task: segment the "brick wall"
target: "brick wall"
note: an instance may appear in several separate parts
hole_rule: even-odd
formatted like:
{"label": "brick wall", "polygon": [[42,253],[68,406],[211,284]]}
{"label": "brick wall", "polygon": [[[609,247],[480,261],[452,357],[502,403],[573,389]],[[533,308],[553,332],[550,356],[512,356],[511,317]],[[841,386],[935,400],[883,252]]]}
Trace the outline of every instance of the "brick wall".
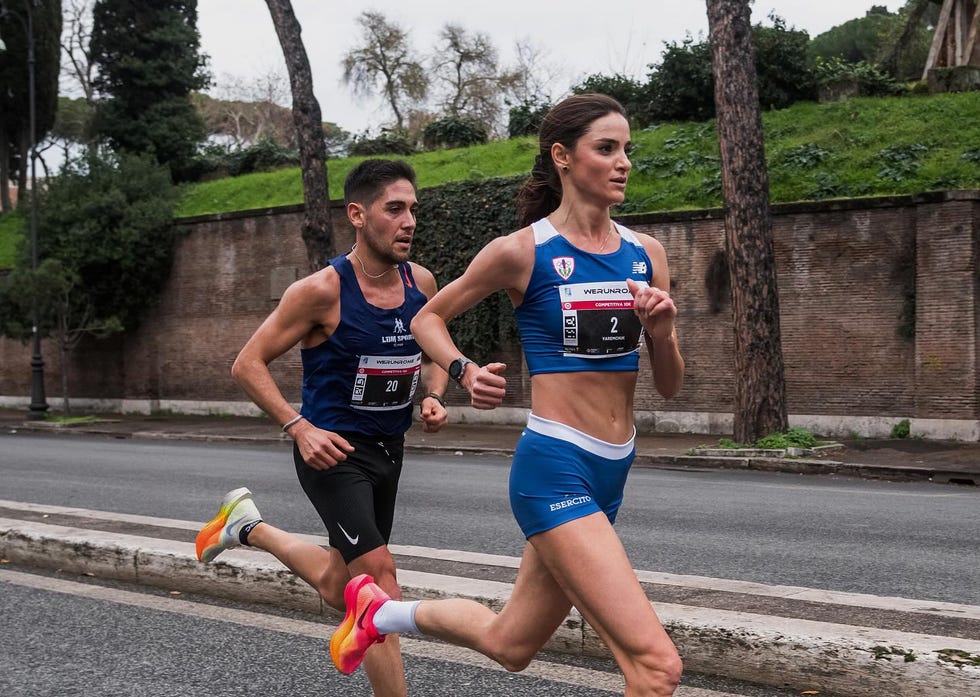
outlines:
{"label": "brick wall", "polygon": [[[776,206],[773,218],[789,411],[792,415],[909,418],[979,423],[980,401],[980,191],[964,192]],[[300,207],[184,220],[171,279],[161,301],[135,334],[106,341],[89,341],[80,348],[71,366],[71,394],[79,398],[163,402],[247,402],[229,374],[236,353],[274,306],[284,286],[307,272],[305,248],[300,237]],[[730,302],[713,309],[706,283],[708,264],[725,243],[720,210],[622,217],[620,221],[639,231],[654,234],[665,246],[671,266],[672,291],[680,311],[679,334],[688,370],[681,395],[667,403],[654,393],[647,367],[635,403],[640,412],[731,414],[733,389]],[[0,399],[15,401],[30,394],[30,347],[0,339]],[[903,264],[914,260],[916,339],[903,338],[899,333],[903,310]],[[272,365],[288,399],[299,400],[299,354],[295,349]],[[45,341],[46,381],[49,402],[58,407],[60,368]],[[349,249],[352,237],[340,208],[334,214],[336,249]],[[526,376],[515,377],[510,405],[527,408]]]}

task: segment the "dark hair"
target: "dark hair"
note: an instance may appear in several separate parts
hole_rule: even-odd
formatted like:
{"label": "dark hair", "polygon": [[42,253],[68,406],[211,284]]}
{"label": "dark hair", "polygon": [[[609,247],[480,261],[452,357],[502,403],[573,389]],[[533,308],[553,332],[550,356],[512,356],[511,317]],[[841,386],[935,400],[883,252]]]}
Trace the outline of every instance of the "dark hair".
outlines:
{"label": "dark hair", "polygon": [[376,159],[368,159],[360,163],[349,172],[344,182],[344,193],[345,205],[354,202],[364,205],[371,205],[389,184],[401,179],[407,179],[415,188],[416,184],[416,175],[411,165],[402,160]]}
{"label": "dark hair", "polygon": [[520,224],[524,226],[544,217],[557,209],[561,199],[561,181],[551,156],[552,144],[559,143],[570,149],[587,132],[594,121],[613,112],[627,117],[625,109],[616,99],[600,93],[584,93],[569,97],[552,107],[543,119],[539,131],[539,151],[530,175],[518,193],[517,202]]}

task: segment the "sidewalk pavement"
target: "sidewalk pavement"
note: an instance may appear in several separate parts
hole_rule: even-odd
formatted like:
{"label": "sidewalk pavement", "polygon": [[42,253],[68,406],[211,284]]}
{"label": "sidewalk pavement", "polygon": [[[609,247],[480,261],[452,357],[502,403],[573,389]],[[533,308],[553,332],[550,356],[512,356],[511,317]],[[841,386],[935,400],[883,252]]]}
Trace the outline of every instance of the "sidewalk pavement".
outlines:
{"label": "sidewalk pavement", "polygon": [[[836,441],[841,446],[798,457],[774,457],[761,454],[717,454],[718,436],[698,434],[642,434],[637,437],[635,466],[696,469],[724,468],[854,476],[904,481],[917,480],[980,486],[980,442],[909,439],[847,439]],[[0,409],[0,433],[29,430],[55,434],[96,435],[120,438],[140,438],[287,443],[289,438],[265,417],[117,414],[99,416],[96,421],[71,425],[45,421],[28,421],[24,410]],[[406,447],[409,452],[450,451],[511,454],[521,431],[520,425],[505,426],[452,423],[436,434],[424,433],[417,423],[406,435]],[[691,454],[697,448],[708,448],[705,452]]]}
{"label": "sidewalk pavement", "polygon": [[[681,653],[687,670],[757,683],[853,697],[961,696],[980,694],[980,606],[837,592],[636,570],[638,578]],[[196,561],[193,540],[202,521],[183,521],[0,500],[0,557],[11,563],[134,582],[179,592],[213,595],[316,613],[330,625],[339,619],[314,592],[269,555],[249,548],[227,551],[212,565]],[[818,459],[698,457],[686,454],[690,448],[718,442],[707,436],[657,435],[638,438],[638,463],[642,466],[678,468],[731,467],[912,479],[935,479],[939,473],[976,484],[980,473],[980,444],[918,441],[854,441]],[[519,558],[408,546],[392,546],[405,598],[467,597],[499,609],[511,592]],[[0,434],[26,430],[123,438],[165,438],[225,441],[288,442],[268,420],[248,417],[116,416],[82,426],[60,427],[23,421],[23,413],[0,410]],[[518,427],[450,426],[438,435],[413,429],[407,439],[413,450],[511,453],[519,434]],[[574,609],[545,649],[569,654],[608,656],[608,650]],[[403,651],[429,655],[414,642],[404,642]],[[978,495],[972,487],[955,487],[964,495]],[[317,544],[327,544],[325,537],[303,536]]]}

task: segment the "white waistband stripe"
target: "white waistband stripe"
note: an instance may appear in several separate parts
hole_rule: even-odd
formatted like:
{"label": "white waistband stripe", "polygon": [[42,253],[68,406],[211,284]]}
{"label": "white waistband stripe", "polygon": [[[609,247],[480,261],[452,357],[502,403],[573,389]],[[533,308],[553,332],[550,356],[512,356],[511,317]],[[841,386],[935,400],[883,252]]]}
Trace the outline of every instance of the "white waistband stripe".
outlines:
{"label": "white waistband stripe", "polygon": [[616,460],[628,457],[633,450],[636,433],[635,426],[632,435],[627,442],[620,444],[611,443],[601,440],[562,423],[538,417],[532,413],[528,415],[527,428],[539,434],[569,442],[593,454],[607,459]]}

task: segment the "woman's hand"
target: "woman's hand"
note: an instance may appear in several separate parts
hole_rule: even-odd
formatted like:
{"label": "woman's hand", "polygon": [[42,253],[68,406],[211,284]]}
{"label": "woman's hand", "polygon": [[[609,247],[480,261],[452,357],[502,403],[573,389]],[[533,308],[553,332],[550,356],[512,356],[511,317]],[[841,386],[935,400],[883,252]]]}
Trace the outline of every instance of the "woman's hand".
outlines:
{"label": "woman's hand", "polygon": [[472,406],[477,409],[490,410],[495,408],[501,404],[506,394],[506,380],[502,375],[506,368],[506,364],[500,363],[490,363],[476,370],[470,369],[468,365],[462,385],[470,392]]}
{"label": "woman's hand", "polygon": [[672,336],[674,329],[674,322],[677,315],[677,309],[668,291],[652,286],[642,286],[632,279],[626,279],[627,286],[634,298],[634,310],[649,337],[655,341],[668,339]]}

